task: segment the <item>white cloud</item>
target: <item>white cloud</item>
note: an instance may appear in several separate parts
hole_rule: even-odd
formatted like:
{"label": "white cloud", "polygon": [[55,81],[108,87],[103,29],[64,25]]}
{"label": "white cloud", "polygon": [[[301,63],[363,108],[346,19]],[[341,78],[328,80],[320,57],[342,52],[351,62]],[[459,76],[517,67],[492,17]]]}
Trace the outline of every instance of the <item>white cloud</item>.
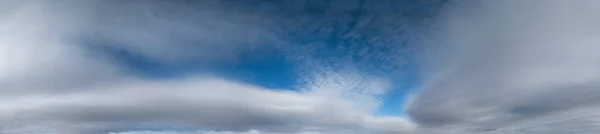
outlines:
{"label": "white cloud", "polygon": [[[2,11],[0,15],[0,84],[4,88],[0,91],[4,95],[17,92],[29,92],[29,90],[36,90],[32,92],[37,92],[61,89],[67,89],[95,82],[103,81],[108,77],[114,75],[116,69],[97,60],[91,60],[82,49],[78,48],[76,43],[71,41],[76,32],[72,27],[78,27],[77,22],[72,25],[62,23],[67,20],[59,14],[57,15],[52,12],[44,12],[50,8],[42,3],[30,3],[28,0],[23,2],[16,2],[8,8],[14,10]],[[12,2],[10,1],[4,1],[3,4]]]}
{"label": "white cloud", "polygon": [[408,121],[398,118],[373,117],[359,109],[354,103],[333,98],[322,98],[296,92],[287,92],[273,91],[219,80],[199,78],[195,79],[190,78],[185,80],[154,82],[143,81],[133,82],[127,82],[123,84],[98,87],[102,89],[55,95],[34,95],[3,98],[0,110],[0,124],[5,124],[0,129],[10,132],[12,128],[16,126],[36,128],[42,128],[46,131],[54,131],[58,133],[82,133],[105,132],[122,128],[132,128],[149,123],[181,124],[188,126],[206,127],[214,129],[237,130],[244,130],[255,129],[270,132],[292,132],[299,131],[306,127],[324,127],[325,129],[363,131],[396,131],[406,129],[410,129]]}

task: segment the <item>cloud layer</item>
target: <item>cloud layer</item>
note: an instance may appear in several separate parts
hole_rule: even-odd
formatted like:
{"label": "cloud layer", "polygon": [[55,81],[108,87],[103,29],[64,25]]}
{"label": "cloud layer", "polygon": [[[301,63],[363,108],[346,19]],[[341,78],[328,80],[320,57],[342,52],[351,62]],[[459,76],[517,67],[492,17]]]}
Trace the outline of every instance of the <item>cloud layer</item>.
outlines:
{"label": "cloud layer", "polygon": [[33,127],[51,131],[57,133],[106,133],[122,129],[133,128],[143,125],[162,124],[180,125],[217,130],[246,131],[252,129],[270,132],[294,132],[309,129],[345,129],[359,131],[364,129],[383,130],[400,130],[409,128],[388,127],[391,125],[405,125],[410,124],[405,120],[397,120],[390,118],[383,118],[373,117],[353,103],[338,99],[312,96],[295,92],[270,91],[246,85],[215,79],[192,78],[184,80],[156,82],[142,81],[127,82],[123,84],[99,87],[100,89],[66,94],[52,95],[38,95],[11,97],[5,98],[1,112],[4,116],[1,121],[4,126],[5,133],[23,133],[28,131],[19,131],[18,126]]}

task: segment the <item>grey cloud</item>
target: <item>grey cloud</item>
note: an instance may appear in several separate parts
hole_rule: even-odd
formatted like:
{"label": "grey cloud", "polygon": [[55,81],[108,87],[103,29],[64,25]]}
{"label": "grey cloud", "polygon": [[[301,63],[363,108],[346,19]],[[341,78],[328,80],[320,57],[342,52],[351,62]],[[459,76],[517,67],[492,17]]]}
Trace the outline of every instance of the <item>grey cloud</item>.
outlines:
{"label": "grey cloud", "polygon": [[[600,55],[594,51],[600,48],[596,24],[600,19],[593,15],[600,12],[596,7],[599,3],[595,1],[578,0],[572,1],[513,1],[463,2],[449,11],[438,37],[433,38],[435,42],[431,47],[425,59],[425,82],[421,91],[407,109],[411,119],[424,126],[435,128],[439,127],[480,128],[519,128],[523,121],[545,127],[549,130],[530,131],[526,133],[569,133],[573,132],[593,133],[594,128],[600,127],[594,117],[581,122],[565,122],[561,125],[573,125],[573,127],[556,127],[543,125],[554,118],[570,118],[596,114],[591,111],[574,114],[563,114],[584,109],[597,109],[600,99],[599,79]],[[505,133],[518,133],[514,129]],[[591,129],[587,132],[582,131]]]}
{"label": "grey cloud", "polygon": [[271,91],[254,87],[218,80],[205,79],[201,78],[167,82],[129,82],[123,85],[108,86],[100,87],[104,90],[93,90],[68,94],[23,96],[16,98],[4,98],[0,113],[0,132],[7,133],[18,130],[18,128],[31,128],[31,130],[22,130],[18,132],[35,131],[45,131],[57,133],[104,133],[117,131],[120,129],[133,128],[149,123],[155,123],[191,126],[222,130],[237,130],[241,131],[254,129],[266,132],[297,132],[309,127],[321,127],[329,131],[343,130],[381,132],[388,131],[392,132],[410,130],[411,123],[401,118],[373,117],[368,114],[360,111],[357,106],[347,101],[331,98],[321,98],[295,92],[285,92]]}
{"label": "grey cloud", "polygon": [[95,9],[85,16],[77,17],[91,20],[87,28],[90,38],[105,41],[103,45],[121,48],[167,63],[176,63],[203,60],[218,61],[235,59],[243,50],[255,50],[261,47],[282,44],[276,37],[263,26],[265,22],[259,17],[233,10],[236,7],[228,7],[219,2],[203,1],[191,2],[187,5],[182,1],[163,2],[151,1],[132,1],[128,2],[114,1],[105,1],[87,5]]}
{"label": "grey cloud", "polygon": [[191,7],[173,2],[132,1],[128,2],[106,1],[59,1],[51,2],[36,0],[28,0],[22,1],[11,0],[2,2],[3,7],[0,11],[0,51],[2,55],[0,62],[0,83],[4,95],[27,92],[31,93],[82,88],[82,86],[95,85],[110,83],[114,77],[123,77],[123,66],[104,56],[109,55],[95,49],[106,47],[121,49],[130,53],[168,64],[194,61],[200,63],[210,61],[225,61],[234,60],[242,51],[251,50],[264,46],[279,44],[273,36],[260,27],[259,18],[233,11],[229,11],[218,3],[208,2],[196,4],[207,7]]}
{"label": "grey cloud", "polygon": [[[77,24],[69,25],[62,24],[64,15],[55,15],[51,12],[45,12],[51,8],[42,3],[32,3],[29,1],[18,2],[14,1],[3,1],[2,4],[7,3],[13,3],[0,13],[0,83],[2,95],[8,95],[16,93],[23,93],[44,92],[57,89],[67,89],[103,81],[115,74],[116,68],[106,65],[99,61],[93,60],[84,56],[86,52],[76,47],[78,44],[69,41],[71,36],[77,35],[71,27],[77,27]],[[78,79],[69,79],[73,77],[78,77]]]}

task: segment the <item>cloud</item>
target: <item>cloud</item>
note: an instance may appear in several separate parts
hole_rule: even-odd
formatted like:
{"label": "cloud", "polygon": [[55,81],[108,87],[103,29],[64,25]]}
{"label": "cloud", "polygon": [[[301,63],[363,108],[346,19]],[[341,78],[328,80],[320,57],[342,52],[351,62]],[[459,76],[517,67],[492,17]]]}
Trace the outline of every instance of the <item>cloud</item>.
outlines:
{"label": "cloud", "polygon": [[[291,92],[278,91],[235,82],[207,75],[166,80],[150,80],[129,74],[125,68],[108,54],[96,49],[103,48],[115,48],[166,64],[176,64],[190,62],[209,63],[235,60],[236,54],[277,43],[273,34],[260,27],[260,19],[250,15],[215,7],[222,7],[219,3],[205,2],[203,7],[193,7],[167,2],[120,2],[110,1],[48,2],[32,0],[28,1],[4,1],[0,5],[7,5],[0,13],[0,88],[0,133],[13,134],[34,133],[93,134],[126,131],[148,124],[160,124],[190,126],[202,129],[238,132],[257,130],[263,133],[372,133],[390,133],[414,129],[413,123],[403,118],[391,117],[377,117],[370,115],[380,101],[375,99],[386,87],[386,81],[358,73],[354,70],[329,73],[323,70],[315,71],[306,87],[307,91]],[[160,132],[139,132],[130,133],[160,133]]]}
{"label": "cloud", "polygon": [[[288,23],[265,28],[264,25],[297,20],[276,21],[280,16],[272,14],[254,14],[235,4],[212,1],[200,1],[197,7],[174,2],[120,2],[112,1],[48,2],[32,0],[28,1],[4,1],[0,3],[0,68],[0,96],[0,133],[15,134],[32,133],[101,134],[108,133],[135,134],[170,133],[235,134],[324,133],[358,133],[458,134],[481,133],[509,134],[518,133],[597,133],[600,124],[598,116],[599,86],[598,56],[597,9],[593,7],[599,3],[591,0],[569,1],[496,1],[451,3],[438,20],[440,29],[430,39],[423,58],[418,61],[424,82],[420,91],[411,96],[405,109],[409,117],[382,117],[370,115],[383,103],[378,96],[386,94],[395,83],[386,73],[395,73],[405,64],[404,57],[393,54],[407,51],[394,45],[361,46],[362,33],[370,30],[369,25],[394,23],[396,19],[348,15],[350,22],[357,22],[338,33],[319,27],[300,27],[298,34],[311,33],[313,29],[320,29],[323,34],[316,38],[335,36],[344,41],[325,59],[319,59],[319,48],[312,45],[289,47],[278,26],[285,27]],[[264,88],[204,74],[164,80],[150,80],[128,73],[124,66],[100,48],[117,49],[164,64],[232,62],[242,53],[272,47],[285,52],[298,51],[285,56],[298,63],[303,91],[288,91]],[[135,130],[140,126],[157,124],[193,127],[204,131],[171,131]],[[399,44],[394,39],[378,40],[384,37],[395,38],[398,31],[392,30],[383,33],[393,35],[363,40],[375,44]],[[364,71],[380,65],[381,72]],[[341,8],[327,13],[334,14],[349,10]],[[309,22],[316,19],[308,17],[301,22]],[[387,67],[373,62],[389,63]]]}
{"label": "cloud", "polygon": [[124,49],[137,54],[166,63],[181,63],[203,61],[227,61],[232,60],[244,51],[248,51],[269,46],[281,44],[272,33],[262,26],[265,22],[262,18],[238,11],[235,6],[228,7],[220,2],[201,1],[188,3],[172,2],[141,1],[135,2],[106,1],[93,3],[93,11],[81,18],[90,19],[87,36],[93,41],[99,40],[102,45]]}
{"label": "cloud", "polygon": [[[160,3],[152,2],[143,2],[89,1],[67,2],[69,1],[49,2],[34,0],[25,1],[2,1],[3,8],[0,12],[0,53],[0,83],[3,87],[2,94],[29,92],[34,93],[44,91],[53,92],[57,90],[77,89],[83,86],[108,83],[112,82],[113,77],[128,77],[121,65],[101,48],[114,48],[158,62],[168,64],[195,62],[206,64],[206,62],[235,60],[235,55],[248,50],[268,44],[272,34],[264,33],[253,24],[251,19],[235,13],[202,8],[194,9],[169,2]],[[239,20],[227,20],[237,16]]]}
{"label": "cloud", "polygon": [[185,132],[167,131],[132,131],[134,132],[130,132],[114,133],[115,134],[260,134],[260,132]]}
{"label": "cloud", "polygon": [[433,128],[459,128],[463,129],[480,128],[505,128],[506,133],[595,133],[599,127],[596,115],[600,99],[598,85],[600,55],[594,51],[600,48],[596,23],[600,20],[595,14],[600,11],[594,7],[600,3],[588,0],[572,1],[502,1],[466,2],[458,4],[445,15],[443,27],[434,40],[435,45],[431,45],[425,61],[425,83],[422,90],[409,105],[407,111],[412,119],[422,126]]}
{"label": "cloud", "polygon": [[[0,84],[3,88],[0,91],[4,96],[10,93],[37,92],[53,91],[60,89],[68,89],[79,86],[93,83],[92,81],[98,82],[103,81],[110,76],[115,75],[115,68],[85,56],[85,51],[74,46],[79,45],[70,41],[72,36],[77,35],[72,27],[77,27],[79,23],[68,25],[62,24],[64,15],[56,15],[51,12],[43,12],[49,8],[41,3],[32,3],[28,1],[21,2],[9,1],[3,1],[2,5],[11,5],[4,9],[12,9],[1,12],[0,41]],[[78,79],[70,79],[74,77]]]}
{"label": "cloud", "polygon": [[[397,131],[405,129],[410,129],[408,121],[401,119],[373,117],[359,109],[354,103],[333,98],[322,98],[296,92],[273,91],[216,79],[191,78],[186,80],[155,82],[141,81],[101,87],[102,89],[55,95],[35,95],[4,98],[2,103],[0,123],[4,126],[0,128],[8,134],[15,126],[38,128],[57,133],[105,133],[116,130],[155,123],[191,126],[221,130],[247,130],[254,129],[269,132],[294,132],[310,127],[325,129],[362,131],[366,130],[379,131]],[[390,127],[393,125],[403,125],[399,126]]]}

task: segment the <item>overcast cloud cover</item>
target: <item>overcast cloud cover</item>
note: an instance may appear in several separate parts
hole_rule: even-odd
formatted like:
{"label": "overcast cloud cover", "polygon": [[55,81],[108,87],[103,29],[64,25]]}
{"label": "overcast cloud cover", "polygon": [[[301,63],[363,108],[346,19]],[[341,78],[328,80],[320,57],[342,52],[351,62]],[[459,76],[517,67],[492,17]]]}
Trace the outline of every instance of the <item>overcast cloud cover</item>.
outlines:
{"label": "overcast cloud cover", "polygon": [[[600,131],[600,57],[600,33],[599,2],[594,0],[496,1],[463,1],[447,2],[433,15],[414,21],[406,21],[413,14],[395,14],[383,7],[399,6],[376,1],[329,1],[325,11],[318,10],[315,14],[324,14],[341,23],[354,7],[365,8],[355,24],[349,25],[345,33],[338,33],[345,39],[329,58],[322,59],[323,43],[299,43],[287,36],[286,30],[309,35],[329,32],[327,26],[342,27],[335,23],[311,23],[319,20],[297,13],[307,1],[281,1],[281,5],[294,5],[282,11],[273,5],[258,4],[261,10],[252,10],[236,1],[79,1],[5,0],[0,3],[0,133],[5,134],[304,134],[504,134],[591,134]],[[270,89],[255,84],[238,81],[206,70],[195,72],[176,78],[153,79],[138,75],[120,57],[129,54],[161,64],[176,66],[191,63],[207,66],[235,62],[247,52],[262,52],[267,50],[274,50],[285,54],[287,60],[292,61],[299,75],[297,90]],[[381,97],[393,91],[399,82],[388,75],[404,72],[407,63],[418,64],[419,84],[409,97],[397,97],[405,101],[405,116],[374,116],[385,102]],[[370,31],[380,31],[364,43],[353,40]],[[417,32],[408,34],[395,28],[419,25]]]}

